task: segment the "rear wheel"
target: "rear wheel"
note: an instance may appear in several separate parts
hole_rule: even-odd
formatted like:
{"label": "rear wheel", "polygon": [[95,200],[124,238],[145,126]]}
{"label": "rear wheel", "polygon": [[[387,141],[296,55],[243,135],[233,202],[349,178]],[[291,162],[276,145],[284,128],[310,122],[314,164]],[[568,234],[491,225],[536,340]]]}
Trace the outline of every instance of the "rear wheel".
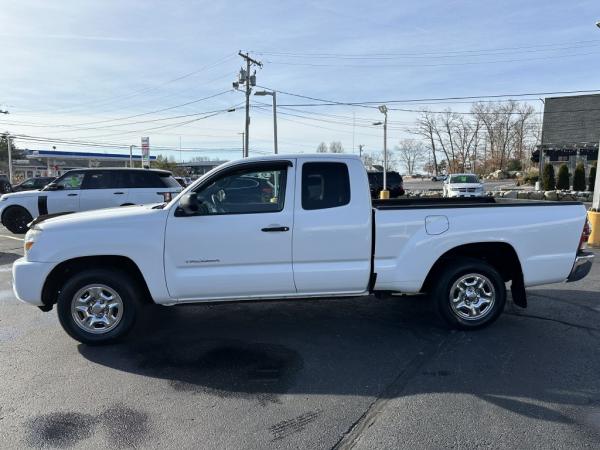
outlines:
{"label": "rear wheel", "polygon": [[10,231],[15,234],[24,234],[29,230],[28,225],[33,219],[31,215],[25,208],[18,206],[11,206],[3,213],[2,218],[2,224]]}
{"label": "rear wheel", "polygon": [[57,309],[60,322],[65,331],[73,338],[85,344],[94,345],[113,343],[127,334],[133,326],[139,310],[140,301],[136,284],[125,275],[111,270],[101,269],[82,271],[76,274],[65,283],[59,295]]}
{"label": "rear wheel", "polygon": [[440,315],[451,327],[462,329],[474,329],[484,327],[494,322],[503,311],[506,299],[506,289],[504,281],[496,269],[484,261],[470,258],[463,258],[450,261],[443,268],[432,294],[437,304],[437,308]]}

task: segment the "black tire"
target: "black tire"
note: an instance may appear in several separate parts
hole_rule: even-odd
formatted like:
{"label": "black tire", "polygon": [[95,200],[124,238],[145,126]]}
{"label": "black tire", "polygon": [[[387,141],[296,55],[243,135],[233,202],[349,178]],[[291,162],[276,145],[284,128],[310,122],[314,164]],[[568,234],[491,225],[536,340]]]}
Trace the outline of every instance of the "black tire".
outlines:
{"label": "black tire", "polygon": [[1,188],[2,193],[8,193],[12,192],[12,187],[10,183],[6,182],[2,183],[0,190]]}
{"label": "black tire", "polygon": [[27,232],[29,228],[27,224],[30,223],[33,219],[30,213],[24,208],[20,206],[12,206],[7,208],[2,215],[2,224],[10,231],[15,234],[23,234]]}
{"label": "black tire", "polygon": [[[486,327],[495,321],[503,311],[506,301],[506,287],[502,277],[496,269],[484,261],[472,258],[459,258],[448,260],[439,273],[437,280],[434,280],[435,286],[432,292],[433,299],[436,303],[438,313],[445,322],[453,328],[466,330]],[[460,291],[463,287],[468,287],[461,295]],[[486,300],[491,302],[485,306]],[[478,289],[479,284],[483,286]]]}
{"label": "black tire", "polygon": [[[58,297],[57,308],[59,320],[64,330],[74,339],[88,345],[100,345],[113,343],[124,337],[132,328],[139,313],[141,303],[138,286],[132,279],[125,274],[107,269],[92,269],[77,273],[67,280],[62,288]],[[74,316],[79,313],[72,312],[72,303],[78,304],[79,293],[87,287],[100,285],[109,288],[102,295],[113,292],[117,294],[121,301],[120,318],[113,327],[104,331],[100,330],[95,332],[85,331],[84,325],[80,325]],[[81,312],[77,317],[82,317]],[[94,302],[93,297],[90,301]]]}

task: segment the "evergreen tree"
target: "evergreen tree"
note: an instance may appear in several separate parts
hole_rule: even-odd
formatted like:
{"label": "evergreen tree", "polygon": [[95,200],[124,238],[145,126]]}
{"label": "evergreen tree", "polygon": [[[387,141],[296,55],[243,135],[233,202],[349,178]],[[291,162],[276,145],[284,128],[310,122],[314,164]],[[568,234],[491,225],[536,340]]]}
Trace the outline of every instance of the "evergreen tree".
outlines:
{"label": "evergreen tree", "polygon": [[557,181],[556,185],[557,189],[564,190],[568,190],[570,187],[570,177],[568,168],[566,164],[562,164],[559,169],[558,174]]}
{"label": "evergreen tree", "polygon": [[544,191],[545,190],[554,190],[556,187],[555,173],[554,168],[552,164],[546,164],[544,167],[542,181]]}
{"label": "evergreen tree", "polygon": [[585,191],[586,186],[585,173],[585,169],[583,163],[578,163],[575,170],[573,180],[573,191]]}
{"label": "evergreen tree", "polygon": [[591,167],[589,174],[588,183],[588,190],[593,193],[595,186],[595,182],[597,167],[597,163]]}

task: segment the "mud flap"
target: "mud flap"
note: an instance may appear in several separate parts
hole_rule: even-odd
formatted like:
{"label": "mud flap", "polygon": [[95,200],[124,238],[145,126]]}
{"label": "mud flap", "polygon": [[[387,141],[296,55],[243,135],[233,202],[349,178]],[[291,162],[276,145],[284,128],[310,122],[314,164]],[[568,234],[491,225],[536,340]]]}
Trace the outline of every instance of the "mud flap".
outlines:
{"label": "mud flap", "polygon": [[514,275],[512,280],[511,287],[511,291],[513,302],[518,306],[523,308],[527,308],[527,297],[525,289],[523,277],[521,273]]}

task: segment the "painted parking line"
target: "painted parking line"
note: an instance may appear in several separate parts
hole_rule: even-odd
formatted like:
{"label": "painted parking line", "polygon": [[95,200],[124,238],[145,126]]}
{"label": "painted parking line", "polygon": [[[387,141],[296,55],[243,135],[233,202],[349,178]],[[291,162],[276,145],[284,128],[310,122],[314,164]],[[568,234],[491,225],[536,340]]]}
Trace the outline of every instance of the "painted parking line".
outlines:
{"label": "painted parking line", "polygon": [[24,240],[23,238],[13,237],[15,236],[0,235],[0,238],[4,238],[11,239],[19,241],[23,241]]}

